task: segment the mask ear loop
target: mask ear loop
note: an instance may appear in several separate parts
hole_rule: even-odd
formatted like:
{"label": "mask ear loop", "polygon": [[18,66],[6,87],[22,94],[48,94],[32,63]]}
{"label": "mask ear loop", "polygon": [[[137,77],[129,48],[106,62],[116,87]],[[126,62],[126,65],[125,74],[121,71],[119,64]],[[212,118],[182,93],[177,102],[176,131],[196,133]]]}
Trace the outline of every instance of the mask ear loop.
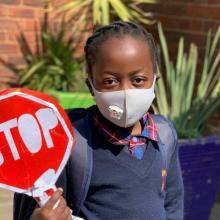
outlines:
{"label": "mask ear loop", "polygon": [[154,88],[155,86],[155,84],[157,80],[158,74],[156,73],[154,73],[154,77],[153,82],[150,88]]}
{"label": "mask ear loop", "polygon": [[102,93],[100,91],[96,90],[92,82],[92,80],[89,76],[89,78],[87,78],[87,83],[89,84],[87,84],[90,89],[91,87],[91,91],[90,91],[93,95],[94,97],[95,93],[99,94],[97,93]]}
{"label": "mask ear loop", "polygon": [[[153,88],[155,91],[155,86],[156,82],[160,77],[160,73],[154,73],[154,77],[153,82],[151,88]],[[153,104],[152,104],[149,109],[148,112],[155,114],[156,110],[155,112],[155,108]]]}
{"label": "mask ear loop", "polygon": [[85,82],[87,86],[88,87],[90,92],[93,97],[94,95],[94,89],[95,89],[92,83],[92,81],[90,77],[86,79]]}
{"label": "mask ear loop", "polygon": [[94,86],[92,80],[92,79],[93,78],[89,77],[88,76],[87,81],[92,89],[96,91],[97,91]]}

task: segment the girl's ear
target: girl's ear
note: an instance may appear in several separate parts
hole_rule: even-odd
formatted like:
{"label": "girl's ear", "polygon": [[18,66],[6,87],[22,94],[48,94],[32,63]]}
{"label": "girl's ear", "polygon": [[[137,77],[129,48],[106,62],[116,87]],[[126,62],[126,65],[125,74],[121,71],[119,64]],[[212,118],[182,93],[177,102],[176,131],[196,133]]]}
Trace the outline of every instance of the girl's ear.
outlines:
{"label": "girl's ear", "polygon": [[87,77],[85,81],[85,82],[92,96],[94,96],[94,91],[93,93],[92,87]]}

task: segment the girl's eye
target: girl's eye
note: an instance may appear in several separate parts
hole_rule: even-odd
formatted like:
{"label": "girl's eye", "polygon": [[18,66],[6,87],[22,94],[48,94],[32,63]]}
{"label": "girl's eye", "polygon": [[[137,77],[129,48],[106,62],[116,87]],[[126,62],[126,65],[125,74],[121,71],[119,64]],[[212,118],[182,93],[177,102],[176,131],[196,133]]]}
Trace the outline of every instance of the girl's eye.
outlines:
{"label": "girl's eye", "polygon": [[144,83],[148,80],[146,78],[142,77],[137,77],[133,79],[133,84],[136,86],[140,86],[144,85]]}
{"label": "girl's eye", "polygon": [[118,80],[116,79],[106,79],[103,81],[105,85],[114,85],[118,83]]}

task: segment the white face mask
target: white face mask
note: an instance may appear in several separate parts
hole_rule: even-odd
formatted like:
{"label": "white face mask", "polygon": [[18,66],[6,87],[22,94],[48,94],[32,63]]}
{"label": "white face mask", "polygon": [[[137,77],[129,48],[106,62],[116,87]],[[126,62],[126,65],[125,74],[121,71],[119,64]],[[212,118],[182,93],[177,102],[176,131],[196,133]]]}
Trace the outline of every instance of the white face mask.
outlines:
{"label": "white face mask", "polygon": [[97,105],[99,109],[103,116],[113,123],[121,127],[128,127],[133,126],[136,122],[140,120],[150,107],[155,97],[154,89],[156,77],[155,76],[151,88],[147,89],[132,89],[116,91],[108,92],[100,92],[96,90],[92,84],[90,78],[89,81],[92,87]]}

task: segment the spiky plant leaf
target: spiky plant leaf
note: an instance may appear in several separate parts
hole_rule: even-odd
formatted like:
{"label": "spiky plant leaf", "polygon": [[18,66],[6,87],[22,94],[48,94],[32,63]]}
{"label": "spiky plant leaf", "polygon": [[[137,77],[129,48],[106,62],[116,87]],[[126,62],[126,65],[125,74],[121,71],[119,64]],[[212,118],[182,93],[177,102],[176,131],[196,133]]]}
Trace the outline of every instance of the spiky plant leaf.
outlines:
{"label": "spiky plant leaf", "polygon": [[188,54],[184,49],[184,39],[180,39],[178,48],[176,66],[170,58],[167,43],[161,24],[159,24],[158,27],[159,36],[161,44],[162,57],[165,65],[165,73],[162,73],[162,76],[156,88],[157,96],[156,108],[157,112],[164,114],[170,118],[174,123],[180,138],[190,138],[200,136],[205,127],[207,121],[220,106],[220,53],[218,50],[218,44],[220,37],[220,26],[218,29],[213,39],[210,30],[207,36],[206,51],[203,63],[203,67],[201,77],[197,85],[195,82],[198,71],[197,67],[199,54],[196,45],[191,44]]}

